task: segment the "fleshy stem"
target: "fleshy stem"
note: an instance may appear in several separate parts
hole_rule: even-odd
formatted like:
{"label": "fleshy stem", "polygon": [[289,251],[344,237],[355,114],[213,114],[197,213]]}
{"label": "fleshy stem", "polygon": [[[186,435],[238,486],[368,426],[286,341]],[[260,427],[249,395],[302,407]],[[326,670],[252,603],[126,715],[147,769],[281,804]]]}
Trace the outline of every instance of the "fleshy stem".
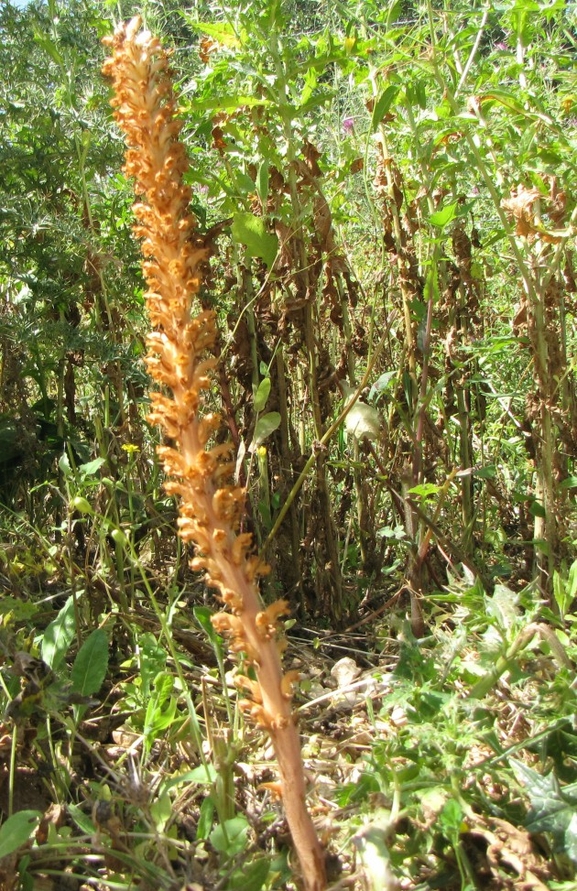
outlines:
{"label": "fleshy stem", "polygon": [[167,492],[180,497],[179,533],[184,541],[194,543],[196,554],[191,566],[205,571],[207,583],[216,588],[230,612],[217,614],[213,619],[216,630],[228,634],[232,651],[245,653],[245,663],[254,669],[256,680],[240,675],[237,683],[248,695],[239,703],[255,722],[270,733],[278,763],[284,809],[300,863],[305,891],[321,891],[326,885],[323,852],[305,802],[305,783],[299,736],[291,708],[292,688],[299,675],[294,672],[282,673],[278,619],[288,611],[284,599],[264,609],[257,589],[257,579],[269,569],[251,550],[251,535],[237,532],[245,498],[244,490],[229,484],[233,470],[231,443],[214,444],[214,435],[222,423],[218,413],[199,413],[217,361],[209,354],[216,341],[215,313],[201,310],[195,316],[192,303],[200,285],[200,267],[206,250],[195,234],[196,219],[189,213],[190,191],[182,182],[189,163],[179,138],[180,131],[167,56],[157,39],[135,17],[105,41],[113,50],[102,71],[113,80],[115,117],[126,138],[127,148],[124,172],[135,180],[135,233],[142,241],[143,269],[147,284],[146,304],[153,330],[148,336],[147,366],[152,377],[164,390],[152,392],[150,421],[159,425],[176,446],[160,446],[158,452],[170,481],[165,486]]}

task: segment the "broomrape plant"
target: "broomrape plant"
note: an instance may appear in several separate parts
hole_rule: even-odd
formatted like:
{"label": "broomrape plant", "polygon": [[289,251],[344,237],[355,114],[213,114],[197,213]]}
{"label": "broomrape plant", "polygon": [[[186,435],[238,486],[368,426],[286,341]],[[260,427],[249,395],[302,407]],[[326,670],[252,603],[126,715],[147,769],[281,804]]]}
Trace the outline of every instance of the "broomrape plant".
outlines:
{"label": "broomrape plant", "polygon": [[149,288],[145,300],[153,330],[148,336],[147,366],[153,379],[165,389],[151,393],[152,409],[149,419],[160,426],[175,446],[159,446],[159,455],[170,478],[165,491],[180,498],[179,534],[184,541],[193,543],[197,553],[191,564],[194,570],[205,570],[207,583],[216,588],[229,611],[213,616],[214,628],[229,635],[231,650],[245,654],[245,665],[254,670],[256,681],[246,675],[238,677],[238,686],[248,694],[241,704],[254,721],[270,733],[279,766],[283,802],[307,891],[319,891],[326,885],[323,853],[305,802],[305,784],[298,732],[290,705],[295,673],[282,673],[278,620],[288,609],[283,599],[263,609],[256,580],[269,569],[251,550],[251,534],[238,532],[246,493],[242,488],[230,484],[233,472],[230,443],[212,443],[222,421],[216,412],[200,413],[217,361],[211,354],[217,337],[214,312],[202,309],[196,312],[193,301],[199,290],[206,250],[195,232],[195,218],[189,213],[190,190],[182,181],[189,164],[182,144],[167,56],[157,39],[135,18],[106,40],[113,52],[102,70],[113,80],[115,116],[128,144],[124,172],[134,180],[137,197],[135,234],[142,240],[143,270]]}

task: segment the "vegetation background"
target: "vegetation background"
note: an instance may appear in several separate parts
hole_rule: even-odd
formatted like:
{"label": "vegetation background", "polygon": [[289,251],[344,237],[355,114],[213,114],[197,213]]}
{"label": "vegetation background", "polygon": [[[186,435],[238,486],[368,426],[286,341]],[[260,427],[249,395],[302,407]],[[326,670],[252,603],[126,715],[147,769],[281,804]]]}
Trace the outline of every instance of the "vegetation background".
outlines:
{"label": "vegetation background", "polygon": [[[289,599],[287,664],[302,674],[297,706],[310,785],[310,808],[330,855],[330,882],[335,888],[577,889],[577,753],[574,601],[577,595],[575,326],[577,182],[577,4],[563,0],[505,0],[501,3],[264,0],[227,2],[145,2],[136,11],[173,52],[199,237],[210,251],[201,302],[219,314],[219,386],[212,395],[237,449],[237,476],[247,491],[245,526],[273,569],[263,585],[264,600]],[[142,361],[146,328],[138,246],[132,235],[132,187],[121,172],[123,144],[112,119],[100,40],[135,11],[134,4],[109,0],[37,0],[22,8],[6,0],[0,10],[0,552],[1,586],[0,885],[7,889],[274,889],[298,884],[266,739],[240,717],[227,650],[209,622],[216,605],[175,536],[175,503],[163,493],[154,431],[146,422],[149,383]]]}

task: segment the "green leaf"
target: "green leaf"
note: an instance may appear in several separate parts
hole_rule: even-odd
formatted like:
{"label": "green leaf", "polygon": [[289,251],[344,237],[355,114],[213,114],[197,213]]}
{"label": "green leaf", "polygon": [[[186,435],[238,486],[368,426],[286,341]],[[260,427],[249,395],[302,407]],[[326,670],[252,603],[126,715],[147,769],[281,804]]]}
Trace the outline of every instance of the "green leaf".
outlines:
{"label": "green leaf", "polygon": [[232,25],[227,22],[218,23],[200,22],[191,22],[189,18],[190,25],[196,30],[212,38],[224,46],[235,48],[240,48],[241,44]]}
{"label": "green leaf", "polygon": [[230,877],[226,888],[232,891],[260,891],[265,886],[270,870],[270,861],[266,858],[262,857],[242,866],[242,868],[235,870]]}
{"label": "green leaf", "polygon": [[200,810],[196,834],[196,839],[200,840],[208,838],[213,822],[215,807],[214,802],[211,796],[207,796],[203,801]]}
{"label": "green leaf", "polygon": [[86,639],[77,655],[71,673],[74,690],[84,696],[89,696],[99,691],[105,678],[108,664],[108,639],[106,633],[103,629],[95,629]]}
{"label": "green leaf", "polygon": [[456,838],[460,833],[463,820],[463,810],[459,802],[451,797],[444,805],[438,817],[438,822],[441,830],[450,841]]}
{"label": "green leaf", "polygon": [[260,383],[256,391],[254,398],[254,412],[260,412],[265,408],[271,389],[271,381],[270,377],[265,377]]}
{"label": "green leaf", "polygon": [[274,262],[278,251],[278,240],[276,235],[266,232],[264,220],[251,213],[245,212],[239,212],[234,215],[231,229],[234,240],[245,246],[249,257],[260,257],[270,268]]}
{"label": "green leaf", "polygon": [[517,624],[519,615],[517,604],[517,598],[514,592],[507,586],[497,583],[492,596],[486,598],[486,602],[487,614],[495,618],[498,625],[503,631],[508,632],[514,630]]}
{"label": "green leaf", "polygon": [[101,457],[97,458],[84,464],[80,465],[78,469],[80,474],[83,478],[95,475],[102,465],[106,463],[106,459]]}
{"label": "green leaf", "polygon": [[239,854],[246,848],[248,833],[250,828],[248,822],[244,816],[239,815],[225,821],[222,825],[217,825],[210,834],[209,839],[214,848],[220,853],[226,854],[229,857],[233,857]]}
{"label": "green leaf", "polygon": [[158,794],[150,806],[150,812],[157,831],[162,832],[165,828],[171,817],[173,811],[171,798],[166,790]]}
{"label": "green leaf", "polygon": [[[424,290],[424,297],[427,302],[430,300],[437,303],[440,297],[437,269],[436,265],[431,265],[427,271]],[[419,327],[418,337],[420,341],[419,346],[421,350],[425,351],[425,341],[427,325],[427,320],[425,315],[423,318]]]}
{"label": "green leaf", "polygon": [[215,645],[219,643],[219,637],[212,624],[211,618],[214,613],[213,610],[203,606],[196,606],[193,610],[194,617],[198,623],[205,632],[212,644]]}
{"label": "green leaf", "polygon": [[477,477],[481,479],[491,479],[495,478],[496,474],[496,468],[495,464],[485,465],[485,466],[473,469],[473,476]]}
{"label": "green leaf", "polygon": [[67,802],[66,808],[68,812],[81,831],[87,835],[91,835],[97,832],[97,827],[89,817],[89,816],[82,811],[81,808],[71,802]]}
{"label": "green leaf", "polygon": [[269,412],[258,419],[249,451],[253,452],[261,444],[280,426],[281,418],[280,413],[276,412]]}
{"label": "green leaf", "polygon": [[377,100],[374,106],[371,123],[372,132],[375,132],[390,108],[398,92],[399,88],[395,85],[391,84],[385,88]]}
{"label": "green leaf", "polygon": [[574,786],[562,788],[553,772],[543,776],[516,759],[511,758],[510,763],[519,782],[525,787],[531,803],[531,809],[524,824],[531,834],[546,832],[553,836],[554,850],[564,852],[577,864],[577,799]]}
{"label": "green leaf", "polygon": [[544,507],[541,503],[534,499],[531,503],[529,509],[530,513],[534,516],[544,518],[546,517],[546,512]]}
{"label": "green leaf", "polygon": [[439,228],[443,228],[445,226],[455,218],[458,205],[456,201],[455,203],[446,206],[440,210],[432,214],[429,219],[429,222],[433,225]]}
{"label": "green leaf", "polygon": [[439,492],[441,487],[435,484],[431,483],[424,483],[409,489],[409,493],[416,495],[423,499],[431,497]]}
{"label": "green leaf", "polygon": [[224,96],[211,96],[205,99],[194,99],[194,102],[184,107],[192,111],[196,112],[216,109],[224,111],[231,111],[241,107],[252,107],[267,106],[271,105],[271,101],[248,94],[229,94]]}
{"label": "green leaf", "polygon": [[163,783],[161,789],[167,791],[174,787],[177,787],[184,784],[189,785],[193,784],[210,785],[216,781],[218,775],[216,770],[212,764],[207,763],[206,765],[200,765],[197,767],[171,778]]}
{"label": "green leaf", "polygon": [[567,583],[567,589],[568,595],[572,601],[577,595],[577,560],[572,563],[569,571]]}
{"label": "green leaf", "polygon": [[266,206],[268,195],[269,173],[269,161],[265,158],[260,165],[257,175],[256,185],[258,194],[263,206]]}
{"label": "green leaf", "polygon": [[70,596],[56,618],[49,624],[44,633],[41,648],[41,656],[44,662],[55,671],[62,664],[68,652],[70,645],[74,638],[76,628],[74,602],[73,596]]}
{"label": "green leaf", "polygon": [[168,672],[160,672],[154,680],[153,691],[146,708],[143,732],[146,737],[156,738],[161,731],[171,726],[175,721],[177,705],[176,699],[171,696],[174,685],[173,677]]}
{"label": "green leaf", "polygon": [[7,818],[0,828],[0,859],[14,852],[28,841],[38,825],[42,815],[39,811],[33,810],[22,810]]}
{"label": "green leaf", "polygon": [[152,701],[155,701],[159,705],[161,705],[167,701],[172,693],[174,686],[174,679],[170,673],[162,671],[155,678],[153,684],[154,691]]}
{"label": "green leaf", "polygon": [[64,65],[64,58],[53,41],[46,35],[36,32],[34,36],[35,41],[50,57],[57,65]]}

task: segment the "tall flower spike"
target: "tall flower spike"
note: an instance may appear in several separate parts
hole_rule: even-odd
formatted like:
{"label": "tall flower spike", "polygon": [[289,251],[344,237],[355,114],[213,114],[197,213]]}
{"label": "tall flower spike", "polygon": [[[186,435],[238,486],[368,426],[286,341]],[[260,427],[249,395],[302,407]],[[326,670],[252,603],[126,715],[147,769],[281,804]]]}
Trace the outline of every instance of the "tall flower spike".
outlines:
{"label": "tall flower spike", "polygon": [[182,180],[189,164],[182,144],[167,56],[157,39],[135,18],[105,41],[113,50],[102,71],[113,80],[115,117],[128,143],[124,173],[135,179],[135,234],[142,240],[143,270],[149,288],[145,299],[153,331],[149,336],[147,364],[151,377],[166,390],[152,393],[151,421],[160,425],[176,447],[162,447],[158,451],[170,480],[166,490],[180,497],[179,531],[183,540],[194,543],[197,553],[192,568],[205,570],[207,582],[215,587],[234,614],[227,620],[215,616],[215,624],[230,634],[233,651],[243,650],[255,668],[259,693],[244,705],[255,721],[269,731],[278,762],[285,812],[299,860],[306,891],[321,891],[326,885],[324,856],[305,802],[305,781],[298,734],[289,701],[294,677],[283,677],[276,629],[277,617],[285,611],[285,603],[264,609],[254,580],[267,568],[249,553],[250,536],[238,533],[238,520],[244,496],[242,489],[222,483],[230,477],[230,446],[207,445],[219,422],[215,414],[198,415],[216,362],[207,354],[216,342],[215,314],[203,310],[194,315],[193,302],[200,285],[201,265],[207,252],[195,233],[195,221],[189,211],[190,191]]}

